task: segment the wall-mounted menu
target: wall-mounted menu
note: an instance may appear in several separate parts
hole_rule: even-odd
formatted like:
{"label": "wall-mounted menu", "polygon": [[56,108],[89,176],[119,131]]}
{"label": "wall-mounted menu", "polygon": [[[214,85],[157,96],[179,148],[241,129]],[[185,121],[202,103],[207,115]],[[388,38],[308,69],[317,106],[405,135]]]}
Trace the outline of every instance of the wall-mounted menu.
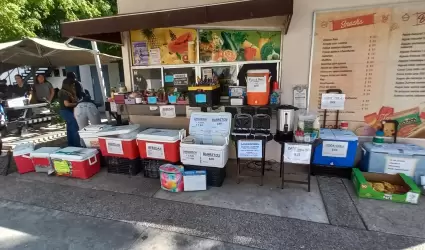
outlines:
{"label": "wall-mounted menu", "polygon": [[[373,135],[380,126],[382,120],[395,120],[399,122],[399,137],[425,138],[425,3],[421,3],[396,5],[356,10],[321,12],[315,13],[315,31],[313,43],[309,109],[320,110],[321,95],[328,89],[341,89],[346,96],[345,110],[340,112],[339,120],[349,121],[350,129],[355,131],[357,135]],[[335,124],[335,115],[329,112],[327,125]],[[383,131],[389,134],[392,131]]]}

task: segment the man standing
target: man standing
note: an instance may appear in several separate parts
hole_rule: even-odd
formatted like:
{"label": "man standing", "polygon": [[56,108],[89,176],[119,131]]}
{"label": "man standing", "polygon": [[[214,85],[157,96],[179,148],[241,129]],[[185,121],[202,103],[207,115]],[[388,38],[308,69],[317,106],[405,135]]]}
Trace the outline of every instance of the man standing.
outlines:
{"label": "man standing", "polygon": [[53,100],[55,93],[54,89],[51,83],[47,81],[46,80],[44,75],[39,74],[36,79],[36,83],[34,85],[34,92],[35,99],[38,103],[42,103],[46,101],[50,102]]}
{"label": "man standing", "polygon": [[17,74],[16,76],[15,74],[15,80],[17,84],[12,86],[11,89],[11,96],[12,98],[23,97],[27,95],[29,98],[30,100],[31,98],[32,92],[31,88],[28,84],[24,84],[24,83],[23,79],[21,75]]}

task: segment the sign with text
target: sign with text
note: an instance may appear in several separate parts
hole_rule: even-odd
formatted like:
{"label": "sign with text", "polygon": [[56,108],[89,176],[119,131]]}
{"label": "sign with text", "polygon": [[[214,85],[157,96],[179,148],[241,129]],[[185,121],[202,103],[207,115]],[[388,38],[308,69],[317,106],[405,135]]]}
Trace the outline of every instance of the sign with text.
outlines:
{"label": "sign with text", "polygon": [[417,160],[419,159],[409,158],[399,157],[395,157],[387,156],[386,159],[386,163],[384,172],[388,174],[397,174],[402,173],[410,177],[414,177],[414,173],[416,168]]}
{"label": "sign with text", "polygon": [[201,164],[204,164],[210,166],[221,166],[222,164],[223,153],[222,151],[204,150],[201,154]]}
{"label": "sign with text", "polygon": [[262,158],[263,153],[263,149],[262,148],[263,142],[260,140],[238,140],[238,158]]}
{"label": "sign with text", "polygon": [[331,157],[345,158],[347,156],[348,146],[348,142],[338,141],[323,141],[323,143],[322,156]]}
{"label": "sign with text", "polygon": [[345,102],[345,94],[340,94],[324,93],[323,95],[322,93],[321,104],[321,109],[334,110],[344,110]]}
{"label": "sign with text", "polygon": [[146,143],[146,150],[147,156],[148,158],[161,159],[165,159],[164,145],[163,144],[153,143]]}
{"label": "sign with text", "polygon": [[165,106],[160,106],[160,116],[163,118],[175,118],[176,116],[175,106],[173,105],[163,105]]}
{"label": "sign with text", "polygon": [[111,154],[122,155],[124,154],[122,143],[122,142],[118,140],[114,140],[108,139],[106,141],[107,152]]}
{"label": "sign with text", "polygon": [[290,163],[301,164],[310,164],[311,158],[312,149],[312,145],[310,144],[301,144],[289,143],[285,143],[284,154],[284,162]]}

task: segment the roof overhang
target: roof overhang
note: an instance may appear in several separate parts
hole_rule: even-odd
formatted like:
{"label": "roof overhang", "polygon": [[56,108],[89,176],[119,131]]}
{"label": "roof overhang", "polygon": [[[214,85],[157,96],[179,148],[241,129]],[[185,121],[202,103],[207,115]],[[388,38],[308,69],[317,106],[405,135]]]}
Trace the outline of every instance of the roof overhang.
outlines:
{"label": "roof overhang", "polygon": [[129,14],[67,22],[61,23],[61,33],[63,37],[72,37],[121,44],[121,32],[141,29],[171,27],[213,23],[227,21],[231,21],[270,17],[277,16],[286,16],[288,19],[284,25],[287,32],[293,12],[293,0],[247,0],[235,2],[193,7],[181,9],[173,9],[160,11]]}

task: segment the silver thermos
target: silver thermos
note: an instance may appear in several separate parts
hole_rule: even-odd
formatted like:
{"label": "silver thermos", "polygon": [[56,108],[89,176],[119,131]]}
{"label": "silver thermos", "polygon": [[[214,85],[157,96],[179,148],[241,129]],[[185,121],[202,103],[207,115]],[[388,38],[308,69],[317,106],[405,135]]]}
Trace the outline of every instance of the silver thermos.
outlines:
{"label": "silver thermos", "polygon": [[294,132],[295,112],[298,108],[295,107],[290,105],[282,105],[277,108],[277,129],[275,139],[277,141],[285,142],[289,142],[293,141]]}

